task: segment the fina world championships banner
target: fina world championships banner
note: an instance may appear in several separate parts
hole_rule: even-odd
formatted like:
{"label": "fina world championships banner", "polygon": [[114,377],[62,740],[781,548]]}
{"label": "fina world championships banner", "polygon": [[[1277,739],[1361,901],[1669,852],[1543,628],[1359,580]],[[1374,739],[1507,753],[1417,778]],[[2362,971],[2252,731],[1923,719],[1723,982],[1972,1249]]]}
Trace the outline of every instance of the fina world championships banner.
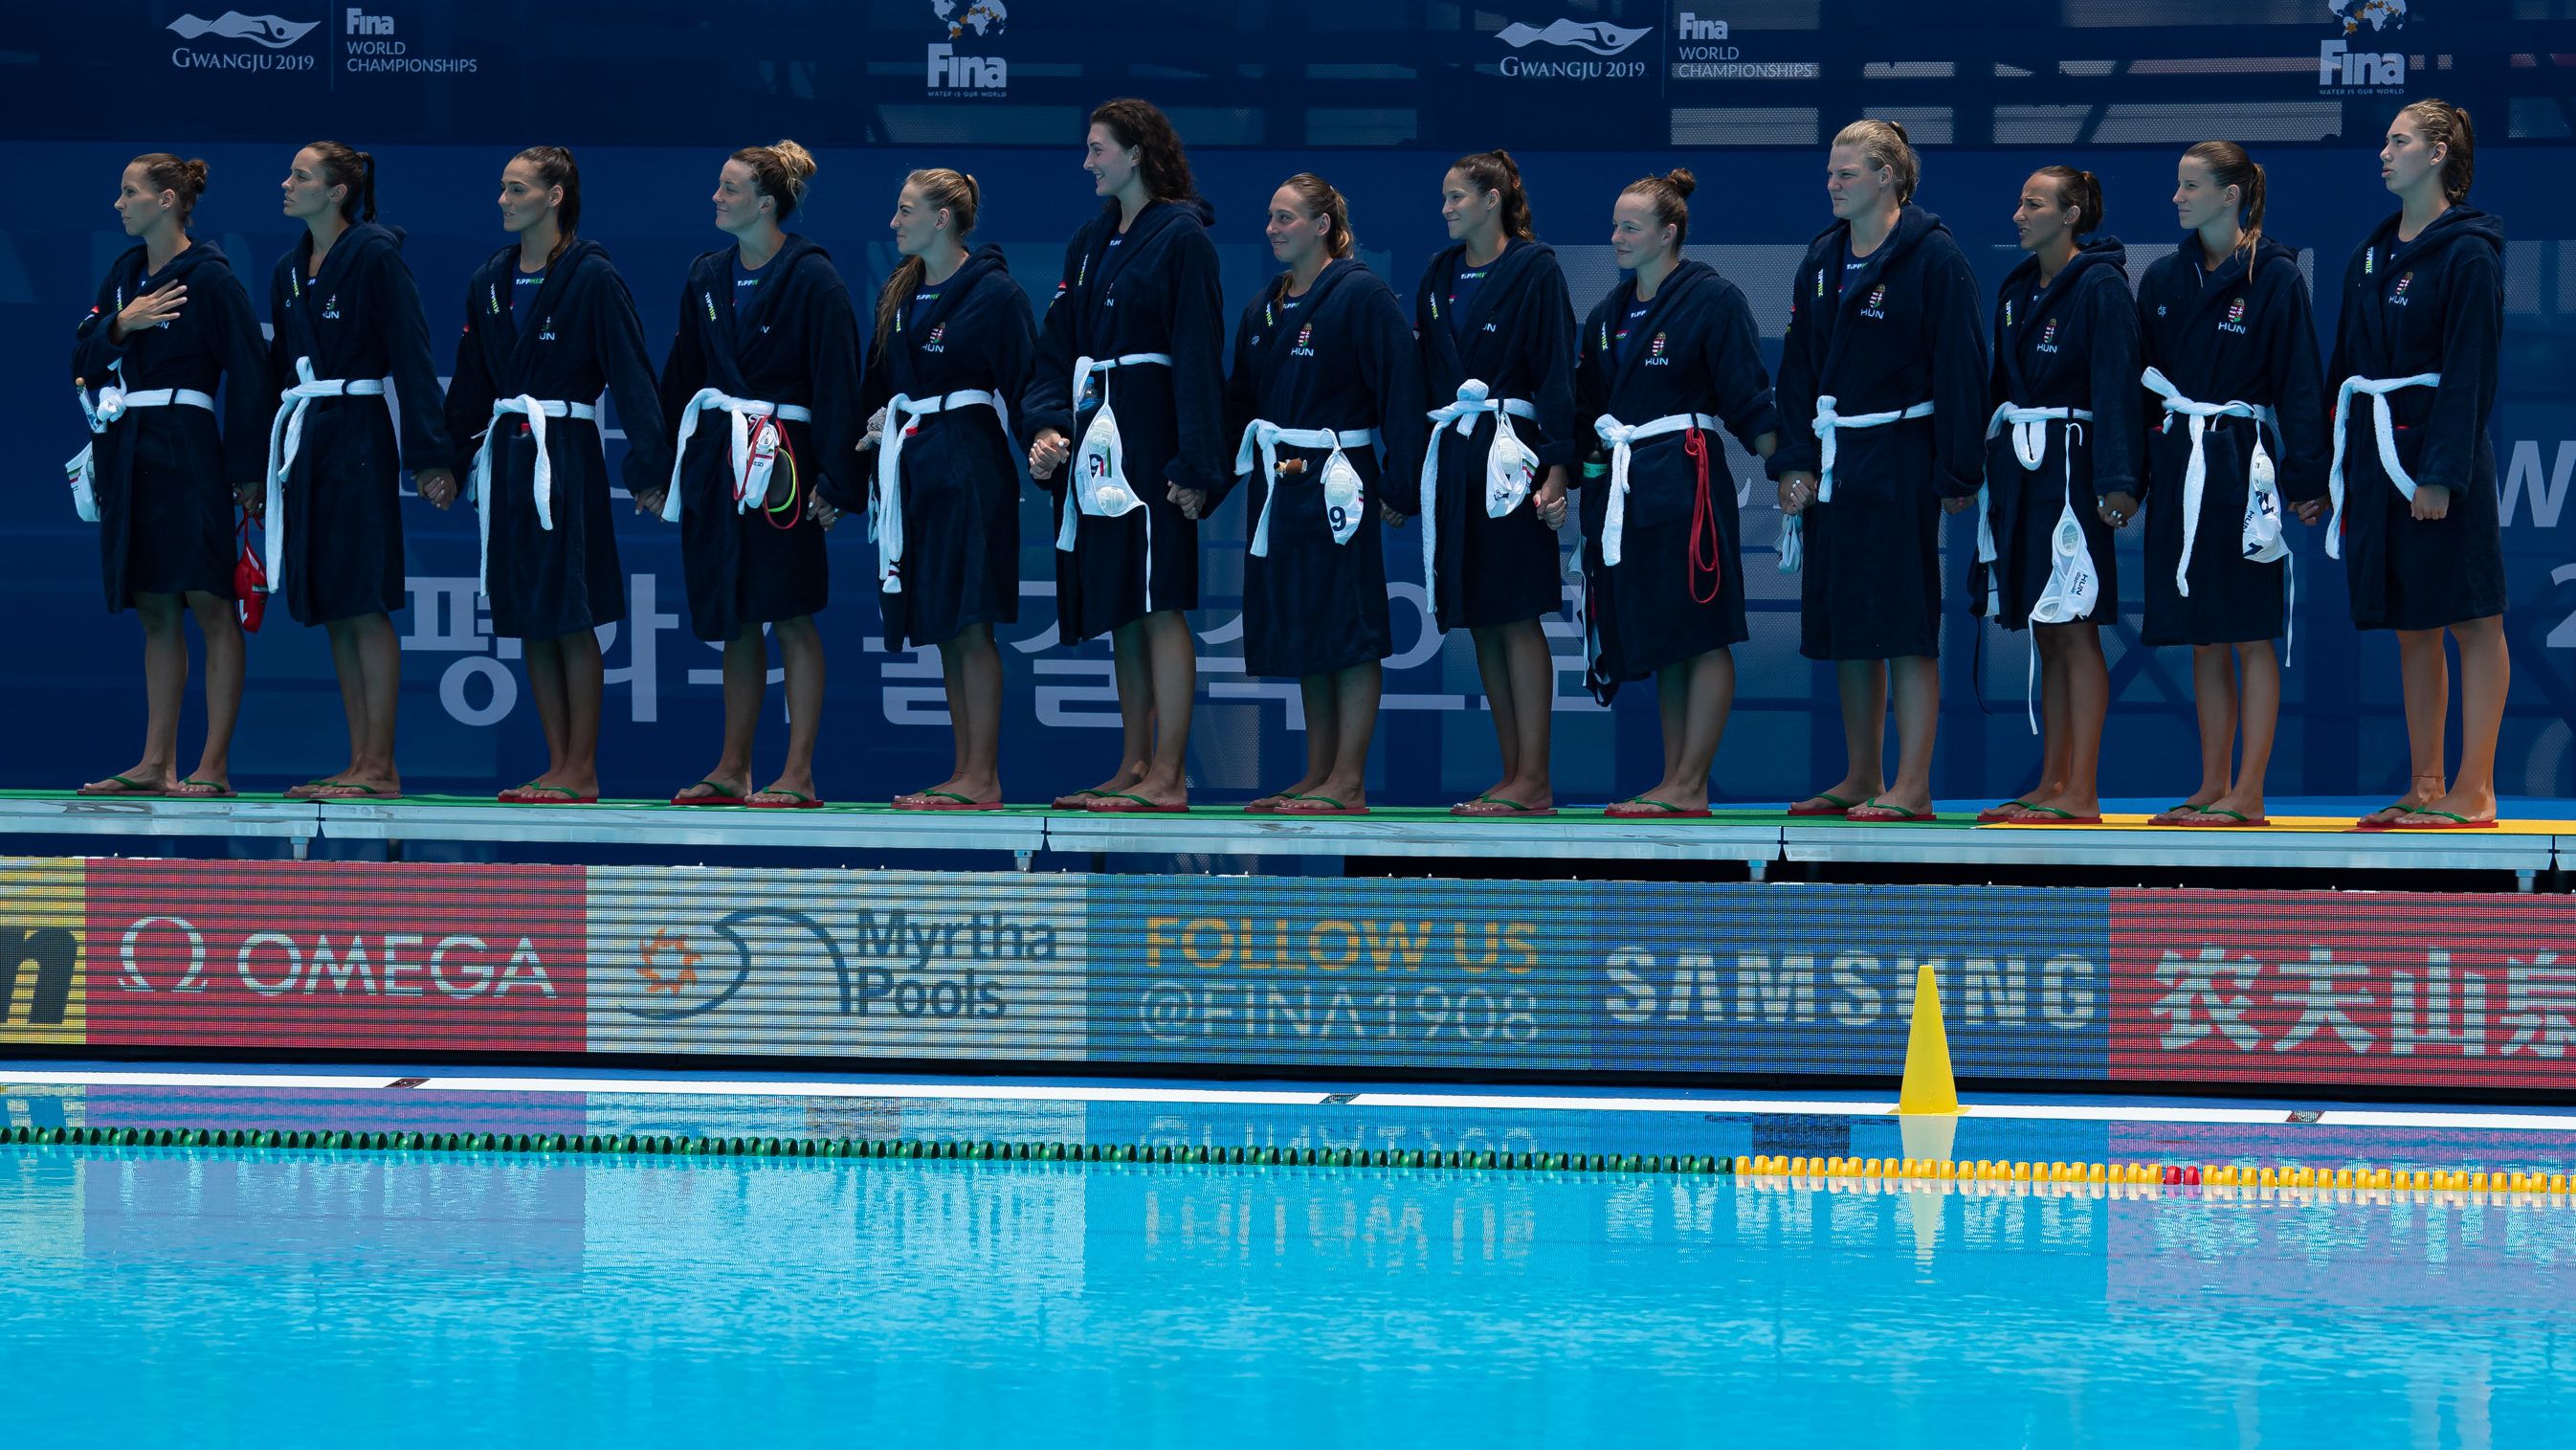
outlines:
{"label": "fina world championships banner", "polygon": [[[1078,159],[1086,109],[1111,94],[1144,94],[1173,113],[1213,206],[1229,318],[1272,273],[1260,215],[1280,179],[1312,168],[1349,195],[1363,260],[1406,295],[1444,240],[1436,189],[1451,158],[1497,145],[1514,150],[1581,309],[1618,281],[1603,238],[1615,189],[1629,177],[1688,164],[1703,185],[1688,250],[1743,285],[1775,366],[1795,259],[1824,224],[1823,145],[1862,113],[1902,120],[1925,154],[1921,203],[1948,219],[1989,294],[2018,258],[2008,217],[2031,169],[2060,161],[2096,170],[2136,270],[2177,242],[2168,201],[2179,151],[2211,135],[2241,139],[2270,170],[2268,226],[2327,287],[2390,203],[2376,174],[2378,136],[2406,98],[2435,93],[2472,107],[2480,139],[2475,202],[2502,214],[2508,238],[2505,352],[2492,431],[2500,469],[2515,671],[2498,781],[2508,794],[2576,793],[2576,515],[2576,206],[2562,180],[2576,161],[2576,17],[2512,0],[2207,0],[1910,9],[1855,0],[1504,0],[1503,4],[1075,5],[1059,0],[742,0],[721,14],[667,0],[422,1],[106,0],[14,11],[0,69],[0,184],[46,201],[0,220],[0,429],[18,445],[0,499],[0,603],[24,628],[0,659],[0,690],[44,702],[48,728],[12,732],[0,786],[62,788],[124,766],[143,713],[136,626],[101,609],[95,531],[74,519],[56,465],[84,440],[65,367],[71,331],[124,240],[109,209],[120,165],[145,149],[207,157],[213,174],[197,218],[263,299],[269,267],[294,241],[274,191],[298,145],[331,136],[377,154],[380,219],[403,228],[445,366],[467,272],[502,242],[491,198],[508,155],[538,141],[577,147],[585,180],[583,232],[609,247],[660,350],[689,258],[721,244],[706,198],[730,150],[792,135],[823,163],[800,224],[870,294],[894,265],[885,222],[906,170],[954,164],[982,183],[981,230],[1042,308],[1070,233],[1096,205]],[[411,790],[486,791],[541,769],[542,746],[517,655],[475,597],[473,518],[409,505],[401,761]],[[630,617],[605,631],[609,689],[600,764],[610,794],[654,797],[693,780],[721,738],[718,655],[688,631],[675,529],[619,511]],[[2297,529],[2297,641],[2270,784],[2279,793],[2384,793],[2407,773],[2394,640],[2349,629],[2340,567]],[[834,800],[882,799],[942,778],[952,755],[935,654],[882,649],[862,528],[834,535],[835,603],[821,618],[830,674],[818,784]],[[1755,463],[1730,443],[1753,624],[1715,786],[1739,801],[1797,797],[1841,773],[1832,675],[1796,655],[1796,581],[1772,568],[1780,518]],[[1007,628],[1004,785],[1020,800],[1094,783],[1113,765],[1119,741],[1107,644],[1058,639],[1045,506],[1032,492],[1022,513],[1021,622]],[[1371,785],[1389,803],[1445,803],[1490,785],[1497,767],[1469,642],[1431,632],[1410,533],[1389,545],[1395,643]],[[1243,674],[1239,591],[1247,521],[1232,502],[1203,531],[1202,696],[1190,770],[1212,800],[1294,773],[1305,751],[1296,686]],[[1993,797],[2023,783],[2037,752],[2020,711],[2028,637],[1986,630],[1965,611],[1971,528],[1951,523],[1938,793]],[[2114,690],[2102,785],[2113,796],[2165,793],[2197,779],[2188,652],[2139,646],[2138,539],[2128,530],[2122,619],[2104,632]],[[234,770],[253,789],[306,779],[346,758],[326,641],[277,614],[255,639]],[[1597,708],[1583,690],[1574,581],[1554,621],[1559,796],[1612,800],[1650,784],[1660,762],[1649,690]],[[773,693],[762,718],[774,752],[784,703]]]}
{"label": "fina world championships banner", "polygon": [[1957,1071],[1967,1079],[2568,1091],[2576,1077],[2576,903],[2562,897],[2055,889],[1228,879],[266,862],[178,863],[97,859],[19,862],[0,881],[0,1048],[219,1048],[438,1056],[601,1053],[892,1062],[1117,1063],[1189,1071],[1699,1074],[1892,1080],[1901,1070],[1919,967],[1934,971]]}

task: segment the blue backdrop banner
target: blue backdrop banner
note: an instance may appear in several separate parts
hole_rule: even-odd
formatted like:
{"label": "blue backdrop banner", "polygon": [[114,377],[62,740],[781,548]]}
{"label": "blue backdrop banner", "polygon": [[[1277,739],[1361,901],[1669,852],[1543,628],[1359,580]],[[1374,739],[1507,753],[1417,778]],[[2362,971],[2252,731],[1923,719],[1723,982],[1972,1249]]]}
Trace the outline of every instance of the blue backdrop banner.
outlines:
{"label": "blue backdrop banner", "polygon": [[[30,630],[0,665],[0,686],[20,701],[0,786],[63,786],[128,765],[142,718],[137,628],[100,610],[95,530],[74,520],[57,465],[83,438],[65,367],[71,331],[124,240],[108,207],[121,163],[145,149],[205,156],[213,177],[197,219],[263,297],[268,269],[295,239],[273,192],[299,144],[334,136],[379,156],[381,217],[405,229],[445,370],[468,271],[502,241],[492,200],[507,156],[536,141],[580,148],[587,235],[603,242],[634,289],[655,347],[667,344],[688,259],[721,244],[706,198],[727,152],[790,134],[816,148],[822,167],[802,224],[871,293],[894,261],[884,220],[907,169],[956,164],[983,184],[983,230],[1043,306],[1067,237],[1094,205],[1078,159],[1085,108],[1110,94],[1141,93],[1172,109],[1213,205],[1230,315],[1271,271],[1259,215],[1279,179],[1314,168],[1349,195],[1364,260],[1406,293],[1443,238],[1435,193],[1456,154],[1503,144],[1523,162],[1542,234],[1561,250],[1580,309],[1615,285],[1606,216],[1626,179],[1684,163],[1703,178],[1689,250],[1744,286],[1775,361],[1795,259],[1824,223],[1822,144],[1861,113],[1902,119],[1927,154],[1921,202],[1946,217],[1990,289],[2017,259],[2008,218],[2028,171],[2061,160],[2096,170],[2137,268],[2177,241],[2167,200],[2179,150],[2213,134],[2244,140],[2270,169],[2270,229],[2327,283],[2392,202],[2377,182],[2376,139],[2404,98],[2434,92],[2472,106],[2481,140],[2476,197],[2507,225],[2507,334],[2496,416],[2516,669],[2498,782],[2508,794],[2566,794],[2575,784],[2576,557],[2562,541],[2576,450],[2576,202],[2568,199],[2576,27],[2563,7],[2442,0],[2173,0],[2150,9],[2086,0],[1928,10],[1853,0],[1518,1],[1499,10],[1332,0],[1291,7],[909,0],[874,3],[367,4],[251,11],[115,0],[13,14],[0,99],[0,184],[22,201],[0,225],[0,417],[19,450],[0,520],[16,547],[0,599]],[[401,758],[411,790],[484,790],[534,774],[543,752],[513,641],[496,639],[475,594],[473,522],[409,504]],[[610,794],[657,795],[698,777],[720,739],[718,655],[687,631],[675,529],[631,514],[618,519],[630,618],[606,633],[610,688],[600,762]],[[2390,791],[2408,774],[2393,639],[2348,628],[2340,569],[2298,530],[2298,646],[2271,785],[2282,794]],[[951,754],[935,655],[882,649],[861,530],[836,534],[820,788],[833,799],[883,798],[942,778]],[[1752,460],[1734,451],[1754,622],[1715,786],[1737,800],[1798,796],[1841,773],[1832,676],[1796,655],[1795,580],[1770,568],[1780,518]],[[1055,638],[1048,520],[1034,495],[1023,510],[1022,622],[1006,630],[1005,785],[1019,799],[1095,783],[1114,763],[1118,739],[1108,649]],[[1447,802],[1492,784],[1495,752],[1468,642],[1429,633],[1415,548],[1389,549],[1396,645],[1372,782],[1382,801]],[[1232,503],[1209,526],[1194,782],[1216,799],[1296,774],[1305,752],[1295,684],[1243,674],[1239,598],[1246,519]],[[1965,612],[1968,529],[1952,524],[1939,794],[1990,795],[2023,786],[2037,755],[2019,708],[2028,640],[1985,630]],[[326,643],[278,613],[254,641],[236,779],[254,789],[305,779],[346,759]],[[2102,784],[2109,795],[2165,793],[2197,780],[2187,652],[2142,649],[2134,536],[2120,623],[2105,633],[2115,695]],[[1660,774],[1656,719],[1643,691],[1599,709],[1580,690],[1581,639],[1570,601],[1549,632],[1559,665],[1558,791],[1572,801],[1630,795]],[[760,771],[785,735],[773,695]]]}

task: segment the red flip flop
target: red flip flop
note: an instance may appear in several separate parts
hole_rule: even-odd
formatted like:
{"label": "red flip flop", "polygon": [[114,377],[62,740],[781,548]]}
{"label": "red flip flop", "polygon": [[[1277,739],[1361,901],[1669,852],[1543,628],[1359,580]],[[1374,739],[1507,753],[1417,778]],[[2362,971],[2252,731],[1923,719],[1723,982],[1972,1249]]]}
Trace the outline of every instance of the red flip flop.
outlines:
{"label": "red flip flop", "polygon": [[2197,808],[2194,814],[2176,819],[2172,824],[2187,828],[2202,829],[2257,828],[2269,826],[2268,816],[2249,816],[2231,810],[2204,807]]}
{"label": "red flip flop", "polygon": [[[1287,798],[1273,813],[1282,816],[1345,816],[1370,814],[1371,810],[1367,805],[1349,806],[1335,799],[1317,794],[1304,794]],[[1302,802],[1323,802],[1323,808],[1306,808]]]}
{"label": "red flip flop", "polygon": [[1191,808],[1187,803],[1161,804],[1140,795],[1126,792],[1105,792],[1087,808],[1092,812],[1109,814],[1188,813]]}
{"label": "red flip flop", "polygon": [[2073,826],[2098,826],[2103,824],[2103,818],[2100,814],[2078,815],[2056,807],[2033,806],[2003,822],[2009,824],[2052,827]]}
{"label": "red flip flop", "polygon": [[1792,803],[1785,813],[1792,817],[1843,817],[1862,802],[1847,801],[1830,793],[1820,792],[1810,798],[1830,803],[1821,807],[1810,807],[1800,803]]}
{"label": "red flip flop", "polygon": [[897,809],[912,811],[980,811],[1005,809],[1004,801],[978,802],[958,793],[933,790],[917,793],[917,802],[909,804],[898,799],[894,804]]}
{"label": "red flip flop", "polygon": [[1604,816],[1616,819],[1689,819],[1708,818],[1713,813],[1707,808],[1689,808],[1641,796],[1632,798],[1605,808]]}
{"label": "red flip flop", "polygon": [[2439,822],[2408,822],[2402,817],[2381,828],[2393,831],[2422,831],[2496,829],[2499,823],[2493,819],[2474,820],[2451,812],[2427,808],[2412,809],[2408,814],[2413,815],[2443,817]]}
{"label": "red flip flop", "polygon": [[[736,807],[745,804],[746,797],[725,783],[711,780],[702,780],[674,795],[670,800],[671,805],[683,807]],[[691,796],[686,792],[706,786],[710,794]]]}
{"label": "red flip flop", "polygon": [[[813,809],[822,807],[827,803],[818,797],[786,788],[772,787],[756,792],[744,802],[747,807],[753,809]],[[782,800],[761,800],[762,796],[787,797]]]}
{"label": "red flip flop", "polygon": [[1976,819],[1979,825],[1994,824],[2010,820],[2020,812],[2035,808],[2025,800],[2015,799],[1978,812]]}
{"label": "red flip flop", "polygon": [[503,804],[524,806],[580,805],[597,803],[599,798],[596,794],[578,795],[567,788],[533,785],[520,787],[517,797],[505,796],[499,798]]}

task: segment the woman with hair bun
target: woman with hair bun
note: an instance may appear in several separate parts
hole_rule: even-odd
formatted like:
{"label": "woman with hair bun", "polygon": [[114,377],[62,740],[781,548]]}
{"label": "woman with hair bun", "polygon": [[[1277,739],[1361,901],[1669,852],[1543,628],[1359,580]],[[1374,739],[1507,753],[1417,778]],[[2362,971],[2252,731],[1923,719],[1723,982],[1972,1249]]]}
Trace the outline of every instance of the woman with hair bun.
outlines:
{"label": "woman with hair bun", "polygon": [[1716,432],[1722,426],[1757,456],[1770,457],[1779,442],[1779,418],[1749,305],[1738,288],[1707,265],[1680,256],[1688,234],[1692,172],[1676,170],[1630,182],[1615,203],[1610,244],[1625,278],[1593,310],[1582,327],[1576,385],[1577,415],[1590,420],[1597,447],[1583,484],[1588,685],[1605,705],[1622,682],[1654,677],[1663,742],[1662,773],[1654,787],[1607,809],[1611,817],[1707,817],[1708,775],[1731,709],[1736,681],[1730,646],[1748,638],[1735,491]]}
{"label": "woman with hair bun", "polygon": [[[2360,819],[2363,828],[2422,829],[2492,828],[2496,821],[2495,758],[2509,681],[2498,483],[2488,425],[2495,395],[2503,308],[2503,235],[2499,219],[2465,205],[2474,175],[2473,132],[2466,110],[2429,98],[2399,110],[2380,150],[2381,175],[2402,206],[2378,226],[2346,267],[2336,341],[2326,374],[2336,387],[2329,488],[2335,518],[2328,535],[2329,553],[2347,553],[2350,610],[2357,627],[2397,631],[2411,763],[2409,785],[2396,801]],[[2446,631],[2459,643],[2463,737],[2458,773],[2445,789]]]}
{"label": "woman with hair bun", "polygon": [[[696,257],[681,290],[677,330],[661,376],[660,401],[672,438],[672,474],[636,491],[642,508],[681,525],[684,572],[694,634],[723,648],[724,736],[718,762],[703,778],[672,796],[672,804],[793,809],[820,805],[811,768],[824,696],[824,653],[813,617],[829,600],[829,577],[821,522],[808,512],[826,483],[852,486],[863,467],[855,454],[863,411],[857,323],[848,289],[824,248],[781,226],[800,209],[817,164],[803,146],[783,141],[739,150],[724,162],[712,201],[715,224],[734,244]],[[768,788],[751,790],[752,752],[769,670],[764,628],[776,637],[784,670],[788,743],[782,770]]]}
{"label": "woman with hair bun", "polygon": [[[2264,232],[2265,173],[2237,143],[2216,139],[2191,146],[2178,161],[2174,206],[2186,236],[2179,247],[2148,266],[2136,294],[2149,407],[2162,415],[2146,432],[2144,644],[2191,646],[2203,776],[2195,790],[2150,823],[2224,828],[2264,824],[2266,777],[2277,722],[2284,655],[2273,643],[2289,634],[2290,557],[2282,531],[2288,512],[2314,523],[2326,491],[2326,426],[2312,303],[2294,251]],[[2129,501],[2106,495],[2106,507],[2121,510]]]}
{"label": "woman with hair bun", "polygon": [[1537,240],[1519,167],[1500,150],[1461,157],[1442,177],[1442,215],[1453,244],[1433,257],[1416,292],[1414,323],[1433,431],[1420,481],[1425,579],[1438,629],[1470,629],[1481,683],[1497,732],[1502,778],[1452,814],[1478,816],[1547,814],[1554,808],[1549,759],[1556,670],[1540,623],[1564,607],[1563,571],[1556,529],[1565,516],[1570,469],[1586,450],[1574,406],[1575,343],[1570,295],[1553,249]]}
{"label": "woman with hair bun", "polygon": [[[1783,567],[1802,567],[1801,653],[1835,665],[1846,743],[1847,771],[1835,785],[1791,807],[1790,814],[1893,823],[1931,820],[1931,761],[1939,714],[1940,516],[1966,510],[1981,486],[1987,401],[1986,359],[1976,323],[1977,287],[1965,257],[1939,218],[1912,203],[1921,163],[1897,122],[1864,119],[1844,127],[1829,151],[1827,189],[1836,223],[1813,241],[1794,279],[1779,389],[1784,441],[1768,463],[1787,516]],[[1899,733],[1899,767],[1893,784],[1883,784],[1885,719],[1892,692]]]}
{"label": "woman with hair bun", "polygon": [[424,489],[452,488],[455,459],[417,283],[401,255],[404,233],[375,222],[376,163],[372,155],[335,141],[317,141],[296,152],[281,188],[283,212],[305,229],[272,275],[273,363],[280,400],[271,430],[268,475],[262,500],[268,584],[299,623],[325,627],[349,731],[349,765],[336,773],[288,790],[289,798],[390,800],[402,792],[394,752],[401,646],[389,616],[408,604],[400,504],[402,476],[410,472]]}
{"label": "woman with hair bun", "polygon": [[[70,369],[93,440],[69,465],[75,506],[83,519],[99,523],[102,578],[108,611],[134,607],[143,626],[147,717],[143,753],[137,765],[79,789],[83,796],[230,797],[227,754],[243,691],[244,647],[234,590],[234,505],[258,494],[271,402],[265,343],[249,296],[217,246],[190,236],[191,213],[208,182],[205,162],[150,152],[126,164],[115,203],[125,234],[137,242],[114,260],[75,336]],[[198,767],[183,778],[176,771],[179,717],[190,664],[183,622],[193,615],[204,641],[207,738]]]}
{"label": "woman with hair bun", "polygon": [[828,488],[820,507],[871,507],[877,520],[878,599],[888,649],[937,648],[954,737],[954,768],[940,784],[895,798],[898,809],[989,810],[1003,805],[998,765],[1004,674],[993,627],[1018,620],[1019,502],[1026,473],[1011,432],[1011,411],[1029,385],[1035,354],[1033,314],[998,245],[967,246],[978,220],[981,190],[973,177],[951,169],[924,169],[905,177],[890,224],[901,262],[877,302],[873,356],[859,405],[870,412],[871,467],[851,484],[847,500]]}
{"label": "woman with hair bun", "polygon": [[1067,644],[1110,634],[1122,727],[1121,764],[1102,785],[1055,798],[1056,808],[1166,813],[1187,810],[1186,748],[1196,684],[1194,643],[1183,611],[1197,607],[1199,578],[1198,526],[1208,498],[1227,488],[1229,444],[1224,425],[1222,304],[1217,254],[1205,231],[1213,212],[1198,195],[1180,138],[1163,112],[1141,99],[1105,102],[1090,115],[1084,162],[1105,205],[1069,242],[1019,423],[1033,477],[1056,496],[1058,636]]}
{"label": "woman with hair bun", "polygon": [[[1407,503],[1417,485],[1426,413],[1413,336],[1392,288],[1357,260],[1346,199],[1323,177],[1304,172],[1283,182],[1270,200],[1265,229],[1274,257],[1285,268],[1242,315],[1228,387],[1229,424],[1240,430],[1235,472],[1252,480],[1250,540],[1243,587],[1246,673],[1299,679],[1307,747],[1306,772],[1290,787],[1247,804],[1248,811],[1289,815],[1366,814],[1366,766],[1382,690],[1382,659],[1393,649],[1380,518],[1399,522],[1404,514],[1380,495],[1385,479],[1402,480]],[[1201,517],[1222,499],[1213,492],[1191,510]]]}
{"label": "woman with hair bun", "polygon": [[[604,681],[597,627],[624,619],[625,603],[596,398],[612,395],[627,439],[623,475],[639,506],[669,484],[670,452],[653,372],[630,293],[600,244],[579,236],[580,176],[573,155],[561,147],[524,149],[506,164],[498,199],[504,227],[517,238],[478,267],[467,287],[464,330],[448,400],[448,425],[460,445],[476,439],[470,484],[483,538],[481,580],[496,636],[525,640],[525,668],[549,754],[545,773],[496,797],[505,804],[580,804],[598,800],[597,747]],[[443,509],[458,497],[457,488],[424,486],[424,496]]]}
{"label": "woman with hair bun", "polygon": [[2110,687],[2098,629],[2119,615],[2111,530],[2125,526],[2136,510],[2140,417],[2137,313],[2125,274],[2125,249],[2115,237],[2084,240],[2103,225],[2104,205],[2099,180],[2089,171],[2050,165],[2033,173],[2022,186],[2013,221],[2026,258],[2009,274],[1994,304],[1992,410],[1986,424],[1986,492],[1980,495],[1978,562],[1970,587],[1976,612],[2033,635],[2031,666],[2043,698],[2031,721],[2043,744],[2039,784],[1979,817],[2025,824],[2100,824],[2097,768]]}

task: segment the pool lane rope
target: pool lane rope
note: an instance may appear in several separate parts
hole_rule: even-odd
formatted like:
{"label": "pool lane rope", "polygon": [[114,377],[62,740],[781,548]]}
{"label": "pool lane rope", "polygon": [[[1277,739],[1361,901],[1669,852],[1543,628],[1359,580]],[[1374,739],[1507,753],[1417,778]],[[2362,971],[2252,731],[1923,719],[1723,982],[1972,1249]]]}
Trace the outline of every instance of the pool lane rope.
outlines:
{"label": "pool lane rope", "polygon": [[617,1134],[564,1134],[19,1126],[0,1129],[0,1144],[126,1148],[188,1148],[467,1153],[502,1155],[712,1157],[1007,1161],[1573,1172],[1616,1174],[1726,1175],[1736,1161],[1717,1155],[1598,1154],[1525,1152],[1219,1147],[971,1140],[762,1137]]}
{"label": "pool lane rope", "polygon": [[2511,1170],[2374,1168],[2369,1166],[2183,1164],[1816,1157],[1759,1156],[1735,1158],[1732,1174],[1764,1187],[1835,1189],[1863,1185],[1903,1188],[1972,1191],[1986,1185],[2060,1185],[2160,1191],[2173,1188],[2236,1190],[2333,1190],[2417,1194],[2474,1192],[2522,1194],[2568,1203],[2576,1199],[2576,1185],[2569,1174]]}

